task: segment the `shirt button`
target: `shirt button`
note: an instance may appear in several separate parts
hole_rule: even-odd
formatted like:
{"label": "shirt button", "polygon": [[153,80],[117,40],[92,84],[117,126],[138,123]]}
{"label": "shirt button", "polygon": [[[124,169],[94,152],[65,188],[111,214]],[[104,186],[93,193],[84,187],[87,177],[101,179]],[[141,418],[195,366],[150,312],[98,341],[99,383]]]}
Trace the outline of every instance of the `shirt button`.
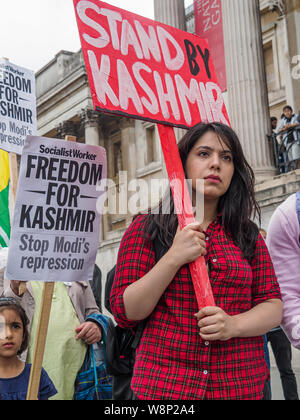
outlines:
{"label": "shirt button", "polygon": [[217,262],[217,258],[215,258],[212,260],[215,264]]}
{"label": "shirt button", "polygon": [[206,239],[207,242],[209,240],[209,236],[207,236]]}
{"label": "shirt button", "polygon": [[204,344],[206,345],[204,346],[209,346],[211,344],[207,341],[206,340]]}
{"label": "shirt button", "polygon": [[204,375],[208,375],[208,371],[206,370],[204,370],[203,373]]}

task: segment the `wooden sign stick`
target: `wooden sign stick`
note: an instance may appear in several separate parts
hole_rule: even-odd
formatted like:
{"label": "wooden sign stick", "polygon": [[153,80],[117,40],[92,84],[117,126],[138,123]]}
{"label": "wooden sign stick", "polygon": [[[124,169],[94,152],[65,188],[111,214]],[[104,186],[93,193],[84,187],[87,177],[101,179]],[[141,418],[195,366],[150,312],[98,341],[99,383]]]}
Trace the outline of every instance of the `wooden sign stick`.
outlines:
{"label": "wooden sign stick", "polygon": [[[53,293],[54,291],[54,282],[46,282],[44,283],[41,307],[36,335],[33,358],[30,376],[28,389],[27,394],[27,400],[37,400],[40,382],[41,374],[46,342],[51,309]],[[67,141],[71,141],[76,142],[76,137],[72,136],[66,136],[65,139]]]}
{"label": "wooden sign stick", "polygon": [[[180,229],[182,229],[189,224],[195,222],[192,204],[190,196],[183,194],[184,186],[186,182],[185,176],[178,148],[174,131],[175,130],[171,127],[158,124],[158,128],[162,147],[169,179],[171,184],[175,207],[178,217]],[[199,309],[209,306],[215,306],[215,303],[204,257],[201,257],[189,265]],[[175,180],[177,182],[171,182]]]}
{"label": "wooden sign stick", "polygon": [[36,335],[33,358],[30,376],[28,389],[27,396],[27,400],[38,400],[38,395],[42,366],[44,356],[44,352],[51,309],[54,286],[54,282],[48,282],[44,283],[40,314],[39,319]]}

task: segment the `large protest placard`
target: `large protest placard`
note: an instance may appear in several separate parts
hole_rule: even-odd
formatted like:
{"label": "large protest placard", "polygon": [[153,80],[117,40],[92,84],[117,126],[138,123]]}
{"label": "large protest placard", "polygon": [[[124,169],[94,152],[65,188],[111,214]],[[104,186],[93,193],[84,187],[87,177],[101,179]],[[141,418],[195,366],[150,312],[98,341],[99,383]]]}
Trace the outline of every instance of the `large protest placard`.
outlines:
{"label": "large protest placard", "polygon": [[212,60],[212,55],[206,40],[197,36],[129,12],[97,0],[74,0],[77,20],[94,106],[96,109],[144,120],[148,120],[169,125],[188,128],[202,121],[207,122],[216,121],[229,124],[227,112]]}
{"label": "large protest placard", "polygon": [[31,281],[35,280],[50,282],[60,281],[69,282],[92,280],[94,266],[99,240],[101,200],[103,196],[107,172],[106,153],[104,148],[40,137],[27,137],[23,150],[10,244],[6,275],[9,280]]}
{"label": "large protest placard", "polygon": [[[95,109],[115,114],[158,123],[158,128],[168,174],[170,181],[179,177],[179,181],[172,190],[177,214],[182,213],[182,217],[178,217],[179,223],[181,229],[194,220],[190,198],[182,194],[184,188],[181,182],[186,183],[174,133],[173,126],[188,128],[200,122],[219,122],[230,125],[226,108],[213,64],[212,57],[207,41],[197,36],[134,14],[98,0],[73,0],[93,102]],[[204,257],[200,258],[189,265],[199,308],[215,305]]]}
{"label": "large protest placard", "polygon": [[36,135],[37,124],[36,109],[35,76],[33,71],[15,65],[4,59],[0,59],[0,148],[12,153],[22,154],[22,150],[27,136],[31,136]]}

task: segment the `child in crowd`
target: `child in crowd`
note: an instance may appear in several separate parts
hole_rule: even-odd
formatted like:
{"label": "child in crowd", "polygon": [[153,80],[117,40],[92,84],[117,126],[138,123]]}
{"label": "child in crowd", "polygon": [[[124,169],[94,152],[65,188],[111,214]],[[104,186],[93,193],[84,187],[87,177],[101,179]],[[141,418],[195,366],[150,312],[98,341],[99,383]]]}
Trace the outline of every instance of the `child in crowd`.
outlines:
{"label": "child in crowd", "polygon": [[[27,328],[29,322],[26,313],[16,300],[12,298],[0,297],[0,400],[26,400],[28,386],[29,382],[31,366],[21,361],[18,356],[28,347],[29,335]],[[38,398],[40,400],[46,400],[56,394],[57,392],[52,382],[43,368],[42,370]]]}

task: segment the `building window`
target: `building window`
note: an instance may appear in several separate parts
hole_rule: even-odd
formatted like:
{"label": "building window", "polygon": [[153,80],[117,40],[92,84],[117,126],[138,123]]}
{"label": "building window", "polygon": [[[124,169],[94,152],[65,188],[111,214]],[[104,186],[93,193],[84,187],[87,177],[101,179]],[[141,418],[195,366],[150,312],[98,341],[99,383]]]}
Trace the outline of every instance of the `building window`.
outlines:
{"label": "building window", "polygon": [[119,172],[123,170],[122,153],[121,146],[121,142],[115,142],[113,145],[113,150],[114,168],[114,177],[118,176]]}
{"label": "building window", "polygon": [[276,90],[276,78],[274,61],[273,46],[272,42],[270,42],[264,45],[264,51],[265,61],[266,71],[267,83],[268,91],[271,92]]}
{"label": "building window", "polygon": [[155,127],[153,124],[153,126],[146,128],[146,132],[147,152],[147,159],[146,164],[149,164],[157,161],[156,150],[156,144],[155,131]]}

